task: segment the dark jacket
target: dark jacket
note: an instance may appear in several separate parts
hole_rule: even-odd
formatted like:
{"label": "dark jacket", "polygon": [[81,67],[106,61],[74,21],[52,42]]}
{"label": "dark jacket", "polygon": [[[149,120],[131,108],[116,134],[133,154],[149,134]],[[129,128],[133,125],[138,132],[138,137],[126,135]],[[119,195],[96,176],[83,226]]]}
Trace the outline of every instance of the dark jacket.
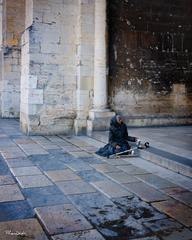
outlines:
{"label": "dark jacket", "polygon": [[135,141],[135,137],[132,137],[128,136],[128,132],[126,124],[124,123],[119,124],[116,119],[116,116],[114,116],[111,120],[110,124],[109,135],[109,142],[114,148],[117,144],[118,145],[122,146],[125,145],[129,146],[128,141],[136,142]]}

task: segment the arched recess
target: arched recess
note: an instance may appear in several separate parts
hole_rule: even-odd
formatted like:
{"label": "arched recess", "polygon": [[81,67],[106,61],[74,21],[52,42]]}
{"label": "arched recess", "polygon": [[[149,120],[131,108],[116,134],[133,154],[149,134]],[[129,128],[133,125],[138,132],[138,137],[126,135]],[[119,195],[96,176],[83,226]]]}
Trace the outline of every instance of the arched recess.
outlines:
{"label": "arched recess", "polygon": [[113,110],[127,116],[127,122],[131,125],[187,124],[192,122],[192,70],[191,66],[192,62],[192,49],[191,45],[192,37],[192,27],[191,20],[192,6],[191,1],[187,0],[169,1],[164,1],[163,5],[161,1],[152,1],[144,0],[140,1],[134,0],[108,0],[109,46],[109,96],[110,104]]}

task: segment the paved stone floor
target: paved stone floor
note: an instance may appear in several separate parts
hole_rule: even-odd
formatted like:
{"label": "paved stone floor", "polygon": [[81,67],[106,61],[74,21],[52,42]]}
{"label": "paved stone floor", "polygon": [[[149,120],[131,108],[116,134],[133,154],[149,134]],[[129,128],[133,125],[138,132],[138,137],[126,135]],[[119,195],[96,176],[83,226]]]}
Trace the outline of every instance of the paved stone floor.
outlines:
{"label": "paved stone floor", "polygon": [[[107,139],[107,132],[95,132],[92,138],[85,136],[78,137],[54,136],[26,136],[19,131],[19,121],[0,119],[0,126],[0,240],[28,240],[32,239],[39,240],[99,240],[106,239],[123,240],[127,239],[148,240],[192,240],[192,179],[154,164],[140,157],[110,159],[98,157],[94,153],[97,148],[103,146]],[[129,130],[130,135],[134,135],[149,141],[156,147],[162,147],[171,153],[177,154],[192,161],[192,127],[168,127],[166,128],[135,128]]]}

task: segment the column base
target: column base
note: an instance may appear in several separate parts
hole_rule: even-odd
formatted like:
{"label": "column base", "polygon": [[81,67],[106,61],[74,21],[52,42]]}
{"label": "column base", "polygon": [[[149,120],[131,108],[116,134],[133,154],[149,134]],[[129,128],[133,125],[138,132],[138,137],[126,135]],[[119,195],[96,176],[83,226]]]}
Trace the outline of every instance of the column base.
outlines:
{"label": "column base", "polygon": [[110,120],[114,115],[115,117],[115,112],[113,112],[109,109],[98,110],[96,109],[91,109],[89,113],[89,119],[87,121],[87,135],[90,136],[91,136],[93,131],[104,131],[109,129],[110,124]]}
{"label": "column base", "polygon": [[75,119],[74,122],[74,127],[75,135],[86,135],[87,129],[87,120],[85,119]]}

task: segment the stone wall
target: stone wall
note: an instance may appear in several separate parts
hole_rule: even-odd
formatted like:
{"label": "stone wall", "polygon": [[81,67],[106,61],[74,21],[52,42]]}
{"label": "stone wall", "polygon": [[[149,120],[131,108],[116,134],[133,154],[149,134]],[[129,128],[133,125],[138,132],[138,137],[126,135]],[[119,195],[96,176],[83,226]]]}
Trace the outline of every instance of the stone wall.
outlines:
{"label": "stone wall", "polygon": [[192,10],[192,2],[187,0],[155,1],[147,0],[108,0],[109,38],[109,89],[110,95],[109,100],[113,109],[129,117],[129,124],[134,125],[148,125],[187,123],[191,123],[192,111],[192,32],[192,20],[191,16]]}
{"label": "stone wall", "polygon": [[[129,117],[129,125],[187,124],[191,123],[192,111],[192,53],[191,42],[192,38],[191,23],[192,6],[190,0],[174,0],[157,2],[150,0],[108,0],[108,28],[109,38],[106,33],[106,0],[21,0],[15,1],[7,0],[4,8],[6,12],[4,31],[0,21],[0,34],[3,30],[3,49],[0,53],[0,68],[2,69],[0,77],[1,113],[2,117],[18,117],[20,111],[20,120],[23,131],[29,134],[43,134],[72,133],[75,129],[75,133],[85,132],[88,125],[87,120],[94,120],[100,130],[102,123],[92,116],[109,114],[108,101],[113,110]],[[106,39],[109,39],[109,59],[108,63],[109,69],[109,97],[107,102],[106,61]],[[2,10],[2,0],[0,0],[0,14]]]}
{"label": "stone wall", "polygon": [[22,98],[20,119],[22,128],[25,132],[34,134],[69,133],[73,130],[74,119],[76,118],[76,90],[77,84],[76,53],[77,26],[78,8],[78,1],[74,0],[45,0],[27,1],[26,12],[26,29],[23,38],[22,61],[22,77],[21,92]]}
{"label": "stone wall", "polygon": [[1,112],[1,107],[2,103],[1,94],[2,85],[3,73],[3,0],[0,0],[0,117],[2,113]]}
{"label": "stone wall", "polygon": [[2,117],[19,117],[20,107],[20,88],[21,66],[21,36],[24,29],[25,13],[24,8],[25,10],[25,0],[14,1],[14,5],[12,0],[7,0],[4,7],[5,9],[5,19],[3,38],[3,70],[4,74],[1,83],[1,113]]}

